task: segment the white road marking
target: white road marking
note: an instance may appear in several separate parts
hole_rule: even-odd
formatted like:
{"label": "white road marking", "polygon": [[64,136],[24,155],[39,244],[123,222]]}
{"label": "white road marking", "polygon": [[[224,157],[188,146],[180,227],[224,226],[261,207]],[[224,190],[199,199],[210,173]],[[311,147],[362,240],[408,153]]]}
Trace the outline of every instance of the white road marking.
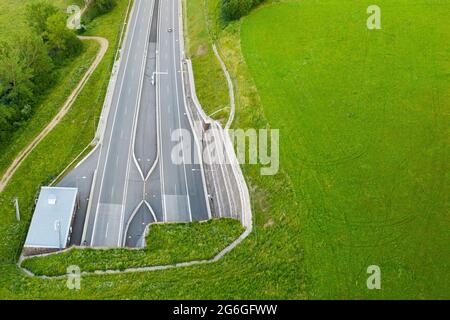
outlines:
{"label": "white road marking", "polygon": [[[97,204],[94,220],[94,224],[91,241],[91,244],[93,244],[95,238],[96,228],[98,220],[98,215],[100,200],[107,164],[109,158],[109,154],[114,128],[116,123],[117,115],[119,107],[119,103],[121,96],[126,72],[129,59],[129,56],[131,49],[134,37],[136,30],[137,23],[139,16],[141,2],[139,2],[137,9],[137,14],[134,21],[133,32],[130,39],[130,47],[127,52],[125,64],[124,69],[124,73],[122,76],[118,98],[116,103],[116,107],[114,115],[112,128],[110,132],[110,138],[107,146],[106,153],[106,159],[99,190],[99,200]],[[100,151],[99,160],[100,161],[101,157],[101,153]],[[98,161],[97,169],[98,171],[99,162]],[[103,148],[100,150],[103,151]]]}
{"label": "white road marking", "polygon": [[[148,46],[144,48],[144,53],[141,64],[141,69],[139,82],[138,86],[137,99],[135,106],[133,119],[132,130],[132,135],[131,139],[128,153],[126,174],[125,183],[125,187],[122,202],[124,204],[121,211],[119,231],[118,242],[117,246],[121,246],[124,241],[122,238],[124,237],[123,232],[124,217],[125,213],[124,213],[127,201],[128,187],[129,182],[130,166],[130,159],[132,156],[134,160],[134,151],[133,153],[135,134],[136,136],[136,130],[140,104],[142,93],[142,88],[144,79],[146,63],[147,59],[147,54]],[[145,39],[148,39],[150,31],[151,23],[151,19],[149,19]],[[155,2],[153,1],[150,11],[151,13]]]}
{"label": "white road marking", "polygon": [[[173,61],[174,63],[172,67],[174,68],[175,86],[176,96],[178,111],[178,119],[179,127],[181,130],[181,122],[180,107],[179,96],[178,83],[178,79],[175,66],[177,65],[176,60],[176,56],[175,31],[173,34]],[[190,221],[192,221],[192,216],[190,200],[189,189],[187,181],[186,166],[186,162],[184,153],[182,153],[183,157],[183,168],[185,180],[186,194],[187,198]],[[175,21],[175,8],[173,8],[172,13],[172,21]],[[181,143],[183,151],[184,149],[184,143],[182,138]]]}
{"label": "white road marking", "polygon": [[165,178],[164,171],[164,159],[163,152],[161,152],[162,138],[161,127],[161,115],[160,90],[161,92],[160,83],[160,79],[161,79],[159,71],[160,71],[160,55],[159,55],[161,43],[160,39],[161,25],[161,16],[162,10],[160,5],[160,9],[158,13],[158,18],[159,24],[157,30],[158,30],[157,35],[157,48],[156,52],[157,54],[156,73],[158,78],[156,83],[157,87],[156,93],[157,97],[157,108],[159,115],[158,119],[159,135],[160,142],[158,146],[159,148],[160,160],[159,164],[160,164],[161,177],[160,182],[160,186],[162,205],[163,217],[163,221],[166,222],[167,220],[167,213],[166,200],[164,195],[165,193],[164,176]]}

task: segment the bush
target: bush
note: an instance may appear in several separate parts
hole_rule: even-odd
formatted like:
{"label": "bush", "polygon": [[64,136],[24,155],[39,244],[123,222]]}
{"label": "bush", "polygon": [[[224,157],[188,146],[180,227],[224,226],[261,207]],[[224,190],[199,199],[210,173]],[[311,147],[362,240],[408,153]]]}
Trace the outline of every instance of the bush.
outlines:
{"label": "bush", "polygon": [[114,8],[117,3],[117,0],[92,0],[92,4],[91,2],[92,7],[96,9],[101,14],[108,12]]}
{"label": "bush", "polygon": [[34,1],[28,4],[26,12],[27,21],[29,25],[37,34],[41,34],[45,31],[46,27],[47,19],[52,15],[59,11],[57,7],[45,0],[41,0],[39,1]]}
{"label": "bush", "polygon": [[0,43],[0,145],[5,142],[14,129],[20,126],[21,122],[29,118],[33,111],[33,105],[36,100],[36,97],[52,83],[52,76],[53,64],[47,53],[47,49],[40,37],[32,33],[28,33],[21,36],[15,41],[11,43],[4,42]]}
{"label": "bush", "polygon": [[78,54],[81,49],[81,41],[76,37],[75,33],[66,27],[66,15],[60,11],[52,4],[45,0],[38,0],[30,3],[27,7],[27,20],[29,25],[37,34],[41,36],[48,48],[48,52],[54,62],[62,62],[66,58]]}
{"label": "bush", "polygon": [[91,0],[89,6],[84,15],[84,19],[88,22],[92,20],[96,17],[100,15],[104,14],[110,11],[116,6],[117,2],[117,0]]}
{"label": "bush", "polygon": [[35,105],[40,94],[51,86],[53,79],[54,64],[62,64],[66,59],[79,53],[82,48],[82,44],[73,31],[66,28],[66,15],[47,0],[39,0],[28,3],[26,11],[26,16],[30,29],[10,42],[0,41],[0,145],[6,143],[13,132],[23,124],[33,113]]}
{"label": "bush", "polygon": [[246,15],[250,12],[252,8],[259,4],[265,0],[222,0],[222,4],[221,8],[222,18],[226,21],[236,20]]}
{"label": "bush", "polygon": [[13,110],[9,107],[0,103],[0,145],[5,141],[6,141],[9,136],[12,129]]}
{"label": "bush", "polygon": [[76,36],[74,32],[66,28],[66,16],[61,13],[56,13],[47,18],[46,29],[43,36],[46,41],[49,51],[50,56],[55,60],[59,61],[65,58],[76,55],[81,51],[82,45],[80,40]]}

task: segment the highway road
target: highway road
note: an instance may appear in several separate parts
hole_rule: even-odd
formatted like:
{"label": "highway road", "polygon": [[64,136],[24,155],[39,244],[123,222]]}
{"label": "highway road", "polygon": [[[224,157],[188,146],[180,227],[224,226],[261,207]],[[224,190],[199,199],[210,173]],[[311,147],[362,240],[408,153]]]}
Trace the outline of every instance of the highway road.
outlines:
{"label": "highway road", "polygon": [[[159,33],[157,67],[157,81],[159,94],[160,120],[160,157],[159,166],[161,178],[160,182],[162,193],[162,208],[165,221],[191,221],[208,219],[208,210],[206,204],[200,165],[194,164],[195,152],[198,156],[197,145],[193,138],[191,126],[187,112],[181,71],[182,67],[181,60],[179,14],[181,9],[178,0],[163,0],[160,6]],[[192,151],[189,155],[181,152],[182,164],[176,164],[171,158],[172,150],[181,144],[182,150]],[[176,133],[180,128],[190,132],[189,136],[183,139]]]}
{"label": "highway road", "polygon": [[[77,213],[73,239],[82,239],[81,244],[97,247],[143,246],[145,227],[152,222],[168,222],[205,220],[211,218],[200,165],[191,163],[195,153],[199,153],[186,108],[181,69],[182,50],[180,43],[179,15],[181,11],[179,0],[136,0],[121,53],[121,62],[103,137],[95,150],[60,183],[67,186],[75,183],[80,187],[82,212]],[[182,163],[174,163],[171,156],[173,148],[180,144],[184,146],[189,144],[192,148],[191,154],[182,154]],[[181,128],[191,132],[190,137],[180,142],[174,132]]]}

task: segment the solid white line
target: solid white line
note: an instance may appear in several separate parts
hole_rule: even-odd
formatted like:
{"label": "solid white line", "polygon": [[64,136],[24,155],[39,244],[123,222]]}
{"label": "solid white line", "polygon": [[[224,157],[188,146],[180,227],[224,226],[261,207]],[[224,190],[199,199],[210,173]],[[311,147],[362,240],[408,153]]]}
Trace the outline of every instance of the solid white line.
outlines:
{"label": "solid white line", "polygon": [[[183,95],[184,103],[186,110],[185,114],[189,121],[194,137],[195,144],[197,145],[197,155],[200,162],[200,171],[202,180],[203,188],[203,196],[205,197],[206,205],[206,209],[208,212],[208,218],[211,219],[211,207],[208,195],[207,187],[204,169],[203,164],[202,149],[200,145],[199,139],[197,135],[197,131],[192,120],[190,112],[188,110],[188,103],[186,99],[186,90],[184,80],[185,75],[183,71],[183,60],[186,58],[184,48],[184,30],[183,17],[187,20],[186,14],[186,10],[183,10],[183,5],[182,0],[178,0],[178,7],[182,10],[178,14],[179,41],[179,47],[181,51],[180,66],[181,82],[184,94]],[[186,66],[189,79],[189,64],[186,60]],[[191,94],[193,101],[196,96],[194,87],[194,91]]]}
{"label": "solid white line", "polygon": [[[137,122],[140,116],[141,108],[141,103],[143,84],[145,76],[145,72],[147,67],[147,63],[148,49],[150,44],[147,40],[149,38],[149,34],[151,30],[151,27],[155,2],[154,0],[150,12],[150,16],[149,23],[147,29],[146,40],[146,45],[144,51],[144,56],[143,67],[141,70],[141,76],[139,85],[138,100],[137,105],[138,103],[138,112],[137,116],[136,121]],[[135,150],[135,146],[136,136],[137,124],[134,128],[132,143],[132,154],[134,162],[137,168],[142,179],[145,182],[146,179],[142,170],[136,158]]]}
{"label": "solid white line", "polygon": [[[98,212],[101,198],[101,194],[107,165],[110,148],[115,125],[118,111],[118,107],[121,96],[128,63],[134,37],[139,16],[139,10],[141,2],[140,0],[137,9],[137,14],[134,22],[133,31],[130,41],[130,43],[126,57],[125,65],[123,70],[124,74],[123,74],[120,86],[119,95],[116,102],[116,107],[113,120],[113,124],[111,130],[108,144],[106,154],[106,159],[101,181],[100,186],[98,197],[98,202],[96,207],[96,211],[94,220],[94,224],[91,241],[91,245],[93,244],[95,237],[96,228],[97,224]],[[98,165],[97,170],[100,162],[102,152],[100,152]],[[100,150],[103,151],[103,148]]]}
{"label": "solid white line", "polygon": [[[217,171],[213,169],[213,163],[210,155],[208,151],[206,154],[207,155],[209,160],[208,161],[209,165],[211,168],[211,172],[213,183],[214,189],[216,190],[217,198],[213,200],[217,203],[219,211],[219,217],[222,217],[222,214],[221,214],[223,210],[222,205],[222,200],[221,202],[222,197],[222,193],[220,189],[217,185],[216,179],[214,177],[214,171]],[[207,198],[207,201],[209,201],[209,198]],[[206,189],[206,184],[205,187]]]}
{"label": "solid white line", "polygon": [[[224,171],[223,166],[225,164],[218,163],[220,164],[215,164],[220,167],[220,171],[222,172],[223,179],[228,200],[229,208],[231,212],[227,213],[233,216],[233,214],[232,210],[233,206],[231,202],[231,198],[229,190],[228,192],[228,187],[226,175]],[[214,139],[216,141],[220,141],[221,152],[223,153],[223,159],[224,163],[227,163],[226,158],[225,146],[221,139],[217,139],[217,133],[216,129],[213,129]],[[234,200],[233,198],[233,202],[234,204]],[[217,142],[216,145],[217,147]]]}
{"label": "solid white line", "polygon": [[[180,61],[180,70],[183,95],[184,103],[186,112],[184,113],[187,117],[193,134],[195,143],[197,146],[197,155],[200,162],[200,168],[203,187],[203,192],[205,199],[208,216],[210,220],[212,217],[211,212],[210,201],[207,192],[207,187],[203,164],[202,149],[200,145],[199,139],[189,111],[188,110],[188,103],[186,97],[186,90],[184,80],[184,72],[181,72],[183,69],[183,60],[185,59],[184,42],[183,14],[184,11],[183,8],[182,0],[178,0],[178,6],[183,12],[179,12],[178,23],[179,37],[181,40],[178,45],[181,52]],[[190,94],[195,96],[195,91]]]}
{"label": "solid white line", "polygon": [[[147,59],[147,52],[149,44],[147,41],[150,31],[151,21],[152,19],[150,17],[145,38],[146,40],[146,45],[144,48],[143,59],[142,59],[140,76],[138,88],[137,98],[134,110],[134,114],[132,128],[132,135],[131,139],[128,153],[126,174],[125,181],[124,192],[122,200],[123,205],[122,207],[120,221],[118,241],[118,246],[122,246],[123,227],[124,221],[125,209],[127,201],[128,187],[129,183],[130,163],[130,153],[141,175],[142,179],[144,179],[144,177],[137,162],[133,151],[136,133],[138,114],[139,114],[140,104],[142,93],[142,89],[144,78]],[[152,9],[150,9],[150,14],[152,14]],[[151,8],[153,8],[154,2],[153,2]],[[152,15],[149,16],[152,17]]]}
{"label": "solid white line", "polygon": [[151,213],[153,217],[155,222],[157,222],[158,221],[154,212],[152,208],[149,203],[148,203],[145,199],[144,202],[147,206]]}
{"label": "solid white line", "polygon": [[125,231],[122,236],[122,241],[124,247],[126,243],[126,236],[128,232],[129,227],[135,215],[136,215],[140,208],[143,202],[143,200],[141,200],[141,201],[136,207],[132,213],[132,214],[126,225],[125,230]]}
{"label": "solid white line", "polygon": [[86,234],[90,218],[89,213],[91,212],[90,210],[92,205],[93,191],[95,187],[96,183],[97,174],[97,170],[94,170],[93,176],[91,184],[91,189],[89,195],[88,206],[86,211],[87,213],[86,215],[84,224],[83,229],[81,241],[81,245],[84,245],[84,243],[86,239]]}
{"label": "solid white line", "polygon": [[[176,68],[175,66],[177,65],[176,60],[176,49],[175,36],[175,32],[173,32],[173,60],[174,64],[173,65],[175,81],[175,87],[177,104],[179,128],[182,129],[181,124],[180,105],[179,98],[178,81],[179,79],[177,75]],[[190,201],[189,189],[187,181],[186,167],[186,163],[184,151],[185,150],[184,145],[183,139],[181,139],[182,150],[183,164],[183,168],[185,180],[185,184],[187,196],[189,214],[190,218],[191,223],[192,221],[192,215]],[[175,10],[176,12],[173,2],[175,1],[171,1],[173,7],[172,14],[172,24],[175,20]]]}
{"label": "solid white line", "polygon": [[158,14],[157,41],[157,48],[156,53],[157,57],[156,62],[156,74],[157,78],[156,84],[157,110],[159,115],[158,118],[159,136],[160,142],[158,146],[160,157],[160,176],[161,194],[163,214],[163,221],[167,222],[166,202],[165,197],[164,172],[164,164],[163,166],[164,158],[163,153],[161,150],[162,141],[161,122],[161,118],[160,87],[160,78],[161,80],[160,71],[160,46],[161,48],[160,37],[161,27],[162,23],[161,19],[162,5],[160,1]]}

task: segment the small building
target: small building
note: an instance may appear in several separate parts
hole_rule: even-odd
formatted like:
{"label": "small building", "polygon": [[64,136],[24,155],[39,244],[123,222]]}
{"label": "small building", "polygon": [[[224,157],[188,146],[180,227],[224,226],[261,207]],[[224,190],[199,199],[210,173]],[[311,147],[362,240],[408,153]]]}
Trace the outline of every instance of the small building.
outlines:
{"label": "small building", "polygon": [[37,201],[36,206],[28,232],[23,251],[23,255],[30,255],[46,253],[57,251],[66,248],[69,244],[72,231],[72,225],[78,206],[78,188],[52,187],[42,187]]}

